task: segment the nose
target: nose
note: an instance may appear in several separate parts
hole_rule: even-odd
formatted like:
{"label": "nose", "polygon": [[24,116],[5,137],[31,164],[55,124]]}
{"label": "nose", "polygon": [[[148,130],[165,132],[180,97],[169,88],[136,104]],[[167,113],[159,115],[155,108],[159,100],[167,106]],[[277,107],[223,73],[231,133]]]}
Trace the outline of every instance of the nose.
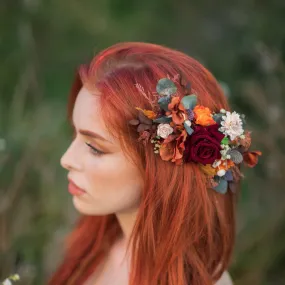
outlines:
{"label": "nose", "polygon": [[75,154],[79,152],[75,150],[77,149],[76,148],[75,141],[73,141],[61,158],[60,161],[61,166],[67,170],[69,171],[74,170],[80,171],[81,169],[82,168],[81,163],[78,158],[80,158]]}

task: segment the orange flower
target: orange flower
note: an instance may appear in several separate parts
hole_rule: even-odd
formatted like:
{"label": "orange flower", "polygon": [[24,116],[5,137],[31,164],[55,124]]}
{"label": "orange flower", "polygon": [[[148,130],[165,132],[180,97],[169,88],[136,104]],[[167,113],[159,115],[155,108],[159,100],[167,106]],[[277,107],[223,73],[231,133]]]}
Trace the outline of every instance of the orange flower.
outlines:
{"label": "orange flower", "polygon": [[185,113],[185,109],[182,103],[181,104],[181,99],[178,97],[172,97],[172,99],[168,106],[169,111],[167,112],[166,113],[167,116],[172,115],[172,121],[176,124],[178,125],[183,124],[184,121],[186,116]]}
{"label": "orange flower", "polygon": [[221,161],[221,163],[218,167],[217,169],[220,170],[222,169],[227,170],[236,165],[234,163],[232,160],[227,160],[229,159]]}
{"label": "orange flower", "polygon": [[216,123],[213,118],[212,118],[210,109],[206,107],[198,105],[193,109],[193,111],[195,116],[196,122],[196,124],[203,126],[207,126],[216,124]]}
{"label": "orange flower", "polygon": [[243,155],[244,163],[249,167],[254,167],[258,162],[258,157],[262,155],[263,154],[259,151],[252,151],[250,152],[245,152]]}
{"label": "orange flower", "polygon": [[171,135],[164,141],[160,148],[160,155],[162,159],[162,160],[175,162],[176,165],[181,165],[183,161],[183,153],[185,149],[185,147],[184,143],[186,139],[187,135],[187,133],[184,129],[183,131],[179,136]]}

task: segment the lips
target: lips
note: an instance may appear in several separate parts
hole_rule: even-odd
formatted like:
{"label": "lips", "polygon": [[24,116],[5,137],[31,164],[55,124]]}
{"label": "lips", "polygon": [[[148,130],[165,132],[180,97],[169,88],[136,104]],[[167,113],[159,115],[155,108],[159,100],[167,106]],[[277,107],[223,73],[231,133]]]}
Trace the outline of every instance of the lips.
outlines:
{"label": "lips", "polygon": [[75,196],[80,196],[86,193],[86,191],[85,191],[79,187],[69,178],[68,181],[69,181],[68,188],[69,193]]}

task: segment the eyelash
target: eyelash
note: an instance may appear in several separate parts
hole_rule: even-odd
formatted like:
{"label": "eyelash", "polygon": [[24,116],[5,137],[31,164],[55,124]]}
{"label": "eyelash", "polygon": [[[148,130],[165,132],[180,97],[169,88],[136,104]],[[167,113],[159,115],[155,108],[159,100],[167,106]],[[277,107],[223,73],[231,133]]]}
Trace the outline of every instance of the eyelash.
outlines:
{"label": "eyelash", "polygon": [[93,153],[91,154],[98,155],[102,155],[105,154],[101,151],[100,151],[90,144],[91,143],[85,142],[85,144],[89,147],[91,152]]}

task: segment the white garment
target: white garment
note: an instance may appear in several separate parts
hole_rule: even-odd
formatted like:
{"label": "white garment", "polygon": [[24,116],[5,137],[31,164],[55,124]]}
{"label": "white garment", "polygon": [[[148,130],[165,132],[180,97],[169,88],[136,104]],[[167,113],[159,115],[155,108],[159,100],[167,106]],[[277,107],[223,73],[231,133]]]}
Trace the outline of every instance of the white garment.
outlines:
{"label": "white garment", "polygon": [[232,279],[231,278],[228,272],[226,270],[221,277],[215,284],[216,285],[233,285]]}

